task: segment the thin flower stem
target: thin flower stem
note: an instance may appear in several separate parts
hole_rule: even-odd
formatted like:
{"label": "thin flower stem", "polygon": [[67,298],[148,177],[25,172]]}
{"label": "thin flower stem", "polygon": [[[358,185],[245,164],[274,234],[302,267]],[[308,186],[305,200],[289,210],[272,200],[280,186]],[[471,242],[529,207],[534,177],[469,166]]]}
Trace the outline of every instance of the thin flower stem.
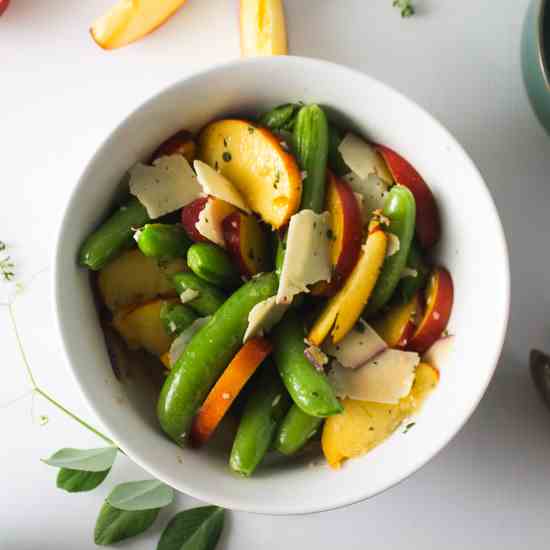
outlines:
{"label": "thin flower stem", "polygon": [[118,448],[115,442],[62,405],[47,393],[39,387],[34,377],[22,344],[16,321],[12,303],[8,303],[8,309],[18,348],[21,354],[31,385],[33,392],[40,395],[65,414],[102,439],[110,445],[112,445]]}
{"label": "thin flower stem", "polygon": [[102,439],[107,443],[113,446],[117,446],[114,441],[86,422],[66,408],[49,395],[44,391],[38,387],[35,387],[34,391],[40,395],[61,411],[70,417],[84,427]]}

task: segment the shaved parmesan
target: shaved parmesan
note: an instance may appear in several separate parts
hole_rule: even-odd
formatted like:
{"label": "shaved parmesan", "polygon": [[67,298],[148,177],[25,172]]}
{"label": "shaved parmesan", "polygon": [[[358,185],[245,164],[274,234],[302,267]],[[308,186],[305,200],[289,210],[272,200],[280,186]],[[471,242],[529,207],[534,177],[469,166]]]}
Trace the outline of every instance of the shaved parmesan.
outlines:
{"label": "shaved parmesan", "polygon": [[245,342],[255,336],[260,336],[267,332],[280,321],[289,306],[286,304],[276,304],[276,297],[271,297],[256,304],[251,310],[248,316],[248,325],[243,340]]}
{"label": "shaved parmesan", "polygon": [[376,150],[364,140],[352,133],[348,133],[339,145],[338,149],[345,163],[360,179],[365,180],[372,174],[377,176],[387,183],[394,183],[384,160]]}
{"label": "shaved parmesan", "polygon": [[329,363],[329,358],[320,348],[316,346],[311,344],[306,340],[306,344],[309,344],[304,351],[304,355],[313,366],[320,372],[324,372],[324,366]]}
{"label": "shaved parmesan", "polygon": [[337,360],[340,365],[346,368],[356,368],[362,366],[387,349],[386,343],[368,323],[360,320],[357,326],[347,334],[341,342],[335,345],[330,341],[322,347],[326,353]]}
{"label": "shaved parmesan", "polygon": [[419,355],[413,352],[406,352],[388,349],[360,368],[354,369],[345,368],[335,363],[328,376],[337,396],[341,398],[349,397],[356,400],[390,404],[394,404],[410,393],[415,375],[415,370],[420,360]]}
{"label": "shaved parmesan", "polygon": [[200,292],[196,290],[190,288],[186,288],[180,295],[180,300],[182,304],[185,304],[193,300],[199,296]]}
{"label": "shaved parmesan", "polygon": [[211,320],[211,316],[210,316],[197,319],[188,327],[173,341],[169,351],[169,363],[171,368],[175,364],[185,349],[187,345],[194,335]]}
{"label": "shaved parmesan", "polygon": [[400,249],[400,240],[398,236],[388,231],[386,234],[388,239],[386,253],[386,257],[389,257],[397,253]]}
{"label": "shaved parmesan", "polygon": [[329,231],[329,212],[317,214],[311,210],[303,210],[291,217],[288,230],[286,248],[277,297],[277,303],[290,303],[295,295],[304,292],[309,292],[307,286],[318,281],[330,281],[331,275],[331,266],[328,235]]}
{"label": "shaved parmesan", "polygon": [[194,226],[200,234],[214,243],[224,248],[226,247],[222,223],[225,217],[237,210],[233,205],[221,200],[213,197],[209,197],[205,205],[201,211],[198,220]]}
{"label": "shaved parmesan", "polygon": [[130,175],[129,188],[132,195],[136,196],[146,209],[150,218],[154,219],[177,210],[201,196],[201,188],[194,173],[185,157],[181,155],[171,155],[158,158],[154,161],[153,166],[138,163],[130,169]]}
{"label": "shaved parmesan", "polygon": [[243,211],[250,212],[250,210],[239,192],[228,179],[205,163],[199,160],[195,160],[193,165],[196,172],[198,181],[204,192],[209,195],[220,199],[235,206]]}
{"label": "shaved parmesan", "polygon": [[350,173],[343,177],[350,185],[353,191],[361,195],[362,199],[362,209],[363,219],[369,220],[373,211],[379,209],[383,209],[388,191],[388,188],[385,182],[377,176],[372,174],[365,179],[362,179],[354,173]]}

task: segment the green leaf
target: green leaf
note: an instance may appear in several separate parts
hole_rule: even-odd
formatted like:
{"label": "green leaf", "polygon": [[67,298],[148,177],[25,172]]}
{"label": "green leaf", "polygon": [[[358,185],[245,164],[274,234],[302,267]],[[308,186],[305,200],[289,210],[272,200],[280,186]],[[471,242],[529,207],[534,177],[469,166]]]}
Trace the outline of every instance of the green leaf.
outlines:
{"label": "green leaf", "polygon": [[90,472],[103,472],[108,469],[113,465],[118,449],[112,446],[107,447],[84,450],[68,448],[61,449],[55,453],[48,459],[43,459],[43,462],[54,467],[65,468]]}
{"label": "green leaf", "polygon": [[108,545],[137,535],[148,529],[154,522],[157,517],[160,510],[156,509],[135,511],[127,511],[114,508],[106,500],[102,507],[95,526],[94,537],[95,544],[100,545]]}
{"label": "green leaf", "polygon": [[93,490],[102,483],[110,471],[110,468],[101,472],[90,472],[64,468],[60,468],[57,478],[57,487],[70,492],[83,492]]}
{"label": "green leaf", "polygon": [[162,508],[170,504],[174,498],[174,492],[172,488],[157,480],[144,480],[119,484],[113,490],[106,499],[112,506],[122,510],[132,511],[141,510],[147,510],[155,508]]}
{"label": "green leaf", "polygon": [[187,510],[179,513],[173,517],[164,530],[158,543],[157,550],[213,550],[216,546],[218,542],[223,528],[224,520],[224,509],[216,506],[206,506]]}

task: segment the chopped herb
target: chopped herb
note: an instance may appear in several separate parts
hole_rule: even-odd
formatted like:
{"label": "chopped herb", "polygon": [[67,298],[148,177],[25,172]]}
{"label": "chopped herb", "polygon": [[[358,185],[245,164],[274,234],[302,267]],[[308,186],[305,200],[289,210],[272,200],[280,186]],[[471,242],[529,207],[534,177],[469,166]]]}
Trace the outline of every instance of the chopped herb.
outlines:
{"label": "chopped herb", "polygon": [[254,133],[255,129],[254,127],[250,126],[248,126],[248,130],[249,134],[250,134]]}
{"label": "chopped herb", "polygon": [[336,240],[336,237],[333,231],[329,228],[326,233],[327,239],[332,240]]}
{"label": "chopped herb", "polygon": [[365,326],[361,320],[360,320],[355,323],[354,328],[357,332],[364,333],[365,331]]}
{"label": "chopped herb", "polygon": [[405,18],[411,16],[415,13],[415,9],[412,0],[393,0],[393,6],[401,10],[401,16]]}
{"label": "chopped herb", "polygon": [[231,153],[227,152],[224,152],[222,156],[223,160],[226,162],[230,162],[232,158]]}
{"label": "chopped herb", "polygon": [[218,161],[215,161],[214,167],[217,172],[219,168],[219,166]]}
{"label": "chopped herb", "polygon": [[415,426],[416,423],[414,422],[410,422],[412,423],[407,424],[403,433],[406,434],[411,428]]}
{"label": "chopped herb", "polygon": [[223,143],[225,148],[229,147],[228,146],[228,143],[226,139],[227,138],[223,138]]}
{"label": "chopped herb", "polygon": [[275,177],[275,183],[279,183],[280,181],[280,173],[281,172],[277,171]]}
{"label": "chopped herb", "polygon": [[273,188],[276,189],[278,189],[278,186],[276,182],[273,183]]}
{"label": "chopped herb", "polygon": [[369,429],[369,431],[374,431],[374,427],[372,426],[370,426]]}

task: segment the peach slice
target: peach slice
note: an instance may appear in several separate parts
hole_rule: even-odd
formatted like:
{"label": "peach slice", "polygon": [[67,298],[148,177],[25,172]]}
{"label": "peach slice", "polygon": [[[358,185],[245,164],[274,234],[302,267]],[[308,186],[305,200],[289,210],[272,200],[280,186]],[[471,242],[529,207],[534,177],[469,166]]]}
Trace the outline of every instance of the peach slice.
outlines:
{"label": "peach slice", "polygon": [[405,186],[411,191],[414,196],[416,204],[416,234],[419,241],[423,248],[427,249],[433,246],[438,240],[440,236],[440,220],[438,208],[433,194],[431,190],[424,180],[412,165],[397,153],[391,149],[382,145],[376,145],[375,148],[383,157],[396,183]]}
{"label": "peach slice", "polygon": [[90,29],[91,36],[97,44],[104,49],[115,49],[132,43],[152,32],[161,25],[184,4],[186,0],[119,0],[109,11],[95,21]]}
{"label": "peach slice", "polygon": [[405,349],[416,328],[414,321],[417,314],[421,313],[421,304],[417,294],[407,303],[395,305],[372,323],[373,328],[387,344],[390,348],[401,349]]}
{"label": "peach slice", "polygon": [[240,0],[240,31],[241,53],[242,57],[259,56],[284,55],[288,54],[285,17],[282,0]]}
{"label": "peach slice", "polygon": [[448,323],[451,313],[454,295],[453,282],[450,274],[445,268],[439,267],[433,270],[426,291],[426,305],[424,314],[415,332],[410,339],[406,349],[420,353],[424,353],[434,342],[440,338]]}
{"label": "peach slice", "polygon": [[385,256],[387,244],[387,236],[382,230],[378,228],[368,236],[361,255],[358,262],[343,286],[328,302],[309,332],[308,340],[319,348],[331,330],[332,341],[336,344],[342,340],[357,321],[369,298],[378,278]]}
{"label": "peach slice", "polygon": [[8,7],[10,3],[10,0],[0,0],[0,16],[3,14]]}
{"label": "peach slice", "polygon": [[341,286],[356,265],[360,254],[362,237],[362,228],[361,213],[358,202],[350,185],[330,172],[327,177],[327,189],[325,203],[325,209],[330,213],[330,252],[333,269],[333,276],[330,283],[321,282],[316,284],[312,290],[312,294],[329,296],[334,294]]}
{"label": "peach slice", "polygon": [[199,147],[198,158],[217,170],[233,184],[253,211],[259,214],[263,221],[277,229],[287,224],[291,217],[298,209],[301,200],[302,186],[300,172],[294,157],[284,150],[276,136],[267,129],[258,127],[245,120],[225,119],[209,124],[201,131],[198,142]]}
{"label": "peach slice", "polygon": [[239,267],[241,274],[246,277],[251,277],[256,274],[269,271],[269,249],[267,237],[256,218],[252,215],[248,215],[238,211],[235,211],[224,219],[222,224],[226,247],[232,257]]}

